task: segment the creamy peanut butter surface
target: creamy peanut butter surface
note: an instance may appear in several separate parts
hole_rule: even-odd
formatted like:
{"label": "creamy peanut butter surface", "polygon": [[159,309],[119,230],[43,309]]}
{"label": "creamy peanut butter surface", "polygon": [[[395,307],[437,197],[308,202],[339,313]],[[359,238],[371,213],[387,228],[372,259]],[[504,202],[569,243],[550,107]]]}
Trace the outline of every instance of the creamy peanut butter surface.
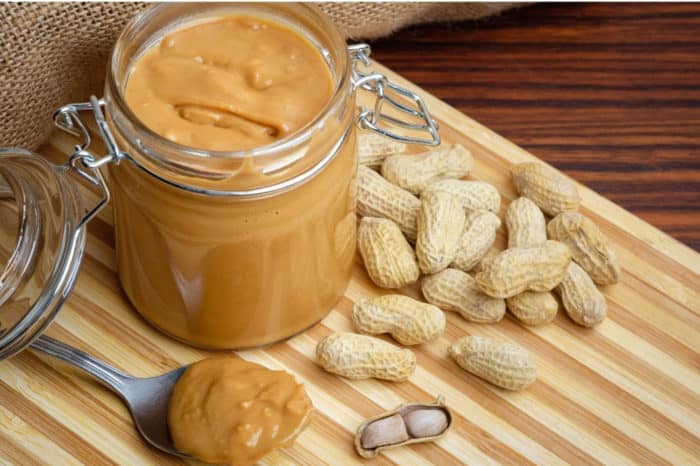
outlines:
{"label": "creamy peanut butter surface", "polygon": [[333,83],[328,66],[316,48],[297,33],[278,24],[258,18],[244,16],[223,18],[180,29],[164,37],[159,45],[148,50],[137,62],[130,73],[125,92],[127,104],[139,119],[153,131],[174,142],[195,148],[220,151],[244,150],[265,145],[289,135],[311,121],[330,99]]}
{"label": "creamy peanut butter surface", "polygon": [[[168,185],[130,162],[109,165],[119,277],[126,295],[140,314],[161,330],[185,342],[202,347],[233,349],[269,344],[301,332],[322,319],[342,296],[349,281],[355,253],[356,222],[355,218],[357,157],[352,94],[348,94],[336,114],[316,126],[302,144],[272,158],[247,155],[241,158],[217,157],[191,161],[194,173],[220,170],[228,176],[214,179],[171,172],[142,153],[139,146],[119,137],[119,145],[160,177],[210,189],[248,189],[272,184],[309,169],[329,154],[335,154],[331,161],[306,182],[270,195],[252,199],[203,195]],[[172,32],[137,60],[126,88],[127,103],[149,127],[163,136],[191,146],[230,149],[262,145],[310,122],[327,102],[334,82],[321,54],[296,32],[268,21],[244,17],[229,17],[191,25]],[[211,124],[221,118],[232,124]],[[276,136],[266,131],[267,126],[277,131]]]}
{"label": "creamy peanut butter surface", "polygon": [[274,371],[257,364],[248,362],[235,357],[225,356],[202,360],[189,367],[175,385],[169,405],[169,428],[176,448],[206,462],[229,464],[233,466],[240,466],[252,464],[271,451],[290,444],[308,423],[313,407],[302,385],[297,383],[292,375],[283,371]]}

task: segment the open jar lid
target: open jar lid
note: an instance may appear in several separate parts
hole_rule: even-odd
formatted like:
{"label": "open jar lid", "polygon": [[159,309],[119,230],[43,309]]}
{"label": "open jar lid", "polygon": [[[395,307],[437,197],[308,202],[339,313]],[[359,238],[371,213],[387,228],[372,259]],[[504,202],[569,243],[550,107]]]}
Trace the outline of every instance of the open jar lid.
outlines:
{"label": "open jar lid", "polygon": [[85,241],[85,230],[80,197],[69,175],[70,167],[54,165],[35,153],[15,148],[0,148],[0,360],[10,357],[23,349],[42,333],[51,322],[73,287],[83,253]]}

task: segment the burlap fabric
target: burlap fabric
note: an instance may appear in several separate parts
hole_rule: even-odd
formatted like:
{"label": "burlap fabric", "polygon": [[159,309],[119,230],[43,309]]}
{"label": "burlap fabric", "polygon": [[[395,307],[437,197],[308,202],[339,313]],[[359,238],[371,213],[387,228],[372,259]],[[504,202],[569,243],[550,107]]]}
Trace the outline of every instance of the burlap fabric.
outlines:
{"label": "burlap fabric", "polygon": [[[70,102],[85,101],[92,94],[101,95],[108,56],[112,46],[124,25],[138,12],[147,6],[141,3],[0,3],[0,146],[15,146],[33,149],[46,139],[52,130],[51,114],[59,106]],[[505,3],[471,3],[451,4],[429,3],[323,3],[318,4],[333,20],[347,38],[377,38],[407,25],[423,22],[480,18],[496,14],[514,5]]]}

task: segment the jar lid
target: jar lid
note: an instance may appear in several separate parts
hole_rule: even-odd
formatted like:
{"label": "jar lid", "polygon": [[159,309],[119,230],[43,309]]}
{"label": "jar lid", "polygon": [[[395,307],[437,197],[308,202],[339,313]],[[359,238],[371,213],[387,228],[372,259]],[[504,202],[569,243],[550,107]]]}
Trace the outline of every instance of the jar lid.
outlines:
{"label": "jar lid", "polygon": [[25,348],[46,329],[72,289],[82,257],[85,243],[85,228],[82,221],[82,208],[79,194],[69,175],[69,167],[53,165],[41,156],[23,149],[11,148],[0,148],[0,360],[10,357]]}

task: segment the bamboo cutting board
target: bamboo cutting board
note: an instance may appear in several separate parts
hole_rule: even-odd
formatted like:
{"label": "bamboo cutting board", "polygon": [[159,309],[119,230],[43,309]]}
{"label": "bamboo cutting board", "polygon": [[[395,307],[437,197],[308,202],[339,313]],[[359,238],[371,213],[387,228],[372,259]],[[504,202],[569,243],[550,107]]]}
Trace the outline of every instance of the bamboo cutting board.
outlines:
{"label": "bamboo cutting board", "polygon": [[[408,382],[350,381],[325,373],[313,361],[316,342],[332,331],[351,330],[349,315],[354,300],[383,294],[368,278],[358,258],[352,280],[342,300],[322,322],[300,336],[268,348],[238,353],[245,359],[292,372],[304,382],[318,412],[293,447],[268,455],[264,464],[350,464],[362,462],[353,450],[353,433],[361,421],[406,401],[430,401],[442,393],[456,418],[450,433],[436,444],[424,444],[383,452],[373,464],[594,464],[700,464],[700,255],[581,185],[582,212],[593,219],[614,243],[622,263],[621,283],[605,288],[610,316],[595,330],[575,326],[561,311],[553,324],[540,328],[525,328],[509,316],[497,325],[470,324],[450,312],[444,337],[417,350],[418,369]],[[42,464],[180,464],[184,461],[158,453],[140,440],[122,403],[107,390],[28,350],[8,361],[0,362],[0,462],[21,465]],[[210,355],[169,339],[148,326],[129,305],[117,282],[110,208],[90,224],[86,254],[77,286],[48,333],[135,375],[152,376]],[[510,180],[508,166],[534,157],[377,64],[378,71],[422,94],[440,124],[444,142],[462,144],[473,152],[476,162],[472,177],[495,184],[503,196],[502,212],[516,194]],[[498,389],[460,370],[447,356],[448,344],[467,333],[512,339],[532,351],[539,369],[538,381],[526,391],[513,393]],[[64,160],[74,141],[57,133],[41,152],[54,161]],[[505,235],[501,228],[496,248],[504,249]],[[91,201],[96,195],[83,190]]]}

